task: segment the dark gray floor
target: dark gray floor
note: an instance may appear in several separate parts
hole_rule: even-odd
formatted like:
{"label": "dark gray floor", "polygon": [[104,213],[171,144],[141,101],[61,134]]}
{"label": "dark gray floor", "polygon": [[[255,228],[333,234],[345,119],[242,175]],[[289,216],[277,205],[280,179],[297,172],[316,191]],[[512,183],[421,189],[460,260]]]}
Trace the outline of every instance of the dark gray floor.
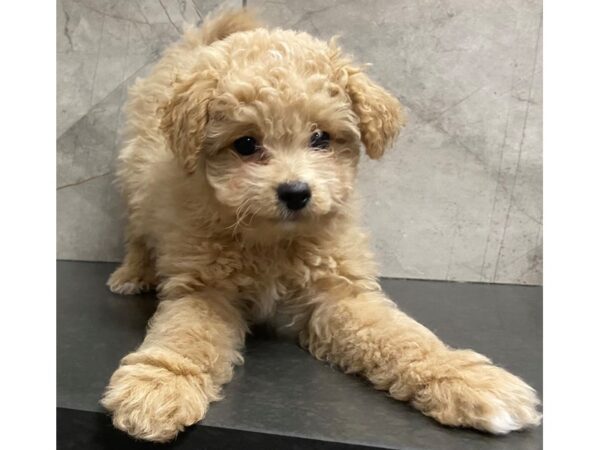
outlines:
{"label": "dark gray floor", "polygon": [[[238,368],[234,379],[225,389],[225,399],[212,405],[203,423],[205,428],[256,432],[260,433],[376,447],[406,449],[542,449],[542,429],[538,429],[496,437],[473,431],[445,428],[408,407],[373,389],[359,378],[342,374],[337,370],[315,360],[294,344],[259,334],[248,339],[244,366]],[[472,348],[491,357],[495,362],[522,377],[542,394],[542,288],[536,287],[399,280],[382,280],[385,290],[405,311],[429,327],[451,346]],[[98,401],[120,358],[142,342],[146,323],[157,305],[153,295],[123,297],[110,293],[104,284],[115,264],[58,261],[58,375],[58,407],[84,412],[103,413]]]}

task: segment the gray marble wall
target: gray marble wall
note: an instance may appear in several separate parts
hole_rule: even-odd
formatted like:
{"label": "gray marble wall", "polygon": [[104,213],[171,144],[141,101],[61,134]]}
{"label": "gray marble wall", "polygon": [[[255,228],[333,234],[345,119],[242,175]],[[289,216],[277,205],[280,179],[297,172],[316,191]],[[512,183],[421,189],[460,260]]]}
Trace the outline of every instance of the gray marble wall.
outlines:
{"label": "gray marble wall", "polygon": [[[373,63],[370,74],[399,97],[408,111],[409,124],[395,146],[380,162],[362,161],[360,187],[365,204],[364,223],[371,229],[383,276],[415,278],[529,284],[542,283],[542,0],[372,0],[290,1],[248,0],[249,6],[258,6],[268,24],[304,30],[323,38],[338,34],[342,45],[360,61]],[[59,0],[57,16],[57,66],[58,258],[109,261],[121,259],[123,209],[113,184],[113,166],[119,143],[120,110],[129,84],[147,71],[165,46],[178,38],[183,22],[196,23],[222,2],[197,0]],[[229,0],[229,5],[241,4],[241,0]]]}

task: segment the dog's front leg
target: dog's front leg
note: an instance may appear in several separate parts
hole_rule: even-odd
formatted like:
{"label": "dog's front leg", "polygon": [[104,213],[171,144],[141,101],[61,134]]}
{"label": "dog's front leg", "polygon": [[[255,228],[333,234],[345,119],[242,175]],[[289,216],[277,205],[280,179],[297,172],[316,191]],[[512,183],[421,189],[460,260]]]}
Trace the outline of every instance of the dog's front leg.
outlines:
{"label": "dog's front leg", "polygon": [[447,347],[429,330],[403,313],[380,292],[338,288],[322,293],[323,300],[314,311],[301,338],[302,342],[316,357],[336,364],[349,373],[358,373],[366,377],[379,389],[388,390],[395,399],[408,401],[425,414],[447,425],[471,427],[495,433],[503,433],[538,424],[541,416],[536,409],[538,402],[535,391],[519,378],[492,364],[486,357],[469,350],[455,350]]}
{"label": "dog's front leg", "polygon": [[123,358],[119,367],[113,375],[102,401],[103,405],[112,413],[114,426],[138,438],[161,442],[170,440],[186,426],[192,425],[204,417],[210,402],[219,399],[221,386],[232,378],[233,365],[242,361],[239,351],[243,344],[246,326],[239,312],[225,299],[215,294],[206,293],[187,296],[177,300],[163,300],[149,325],[148,332],[143,344],[134,352]]}

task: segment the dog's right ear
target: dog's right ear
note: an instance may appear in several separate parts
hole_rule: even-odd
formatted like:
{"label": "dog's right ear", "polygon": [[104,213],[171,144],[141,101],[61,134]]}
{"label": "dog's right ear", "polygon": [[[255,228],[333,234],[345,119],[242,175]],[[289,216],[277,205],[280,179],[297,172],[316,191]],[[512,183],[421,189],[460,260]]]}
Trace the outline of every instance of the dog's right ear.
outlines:
{"label": "dog's right ear", "polygon": [[352,107],[359,120],[359,126],[362,140],[365,146],[368,156],[373,159],[379,159],[387,148],[389,148],[405,123],[405,117],[402,107],[397,99],[390,93],[374,82],[360,69],[348,66],[347,71],[347,84],[346,89],[352,101]]}
{"label": "dog's right ear", "polygon": [[358,125],[363,143],[369,157],[378,160],[391,145],[405,123],[406,118],[402,107],[398,100],[389,92],[369,78],[364,72],[362,68],[354,66],[350,58],[344,55],[337,43],[337,38],[335,37],[329,41],[329,56],[333,64],[335,77],[340,85],[346,92],[352,104],[352,109],[358,119]]}
{"label": "dog's right ear", "polygon": [[170,100],[163,109],[163,116],[160,127],[164,133],[169,147],[185,170],[191,174],[196,170],[205,135],[208,118],[208,105],[213,95],[216,79],[205,71],[197,74],[188,79],[176,81],[173,94]]}

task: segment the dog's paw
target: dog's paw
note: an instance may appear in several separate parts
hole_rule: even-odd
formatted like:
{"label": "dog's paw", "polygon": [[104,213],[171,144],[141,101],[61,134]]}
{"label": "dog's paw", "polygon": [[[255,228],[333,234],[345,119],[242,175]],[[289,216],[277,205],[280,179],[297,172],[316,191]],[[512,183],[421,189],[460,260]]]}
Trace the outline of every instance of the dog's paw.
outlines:
{"label": "dog's paw", "polygon": [[165,368],[143,363],[123,365],[113,374],[106,392],[100,403],[112,413],[114,426],[137,438],[157,442],[166,442],[175,438],[178,432],[202,419],[206,412],[210,401],[214,399],[214,394],[206,386],[206,379],[192,374],[177,374]]}
{"label": "dog's paw", "polygon": [[155,287],[156,283],[155,277],[153,275],[141,274],[127,266],[123,265],[112,273],[108,280],[107,285],[113,293],[124,295],[132,295],[151,290]]}
{"label": "dog's paw", "polygon": [[427,415],[446,425],[455,426],[470,427],[496,434],[505,434],[512,431],[539,425],[542,416],[537,409],[539,401],[534,390],[522,380],[503,369],[493,365],[483,356],[471,351],[455,350],[439,361],[437,367],[433,371],[433,380],[420,389],[413,400],[413,404]]}

